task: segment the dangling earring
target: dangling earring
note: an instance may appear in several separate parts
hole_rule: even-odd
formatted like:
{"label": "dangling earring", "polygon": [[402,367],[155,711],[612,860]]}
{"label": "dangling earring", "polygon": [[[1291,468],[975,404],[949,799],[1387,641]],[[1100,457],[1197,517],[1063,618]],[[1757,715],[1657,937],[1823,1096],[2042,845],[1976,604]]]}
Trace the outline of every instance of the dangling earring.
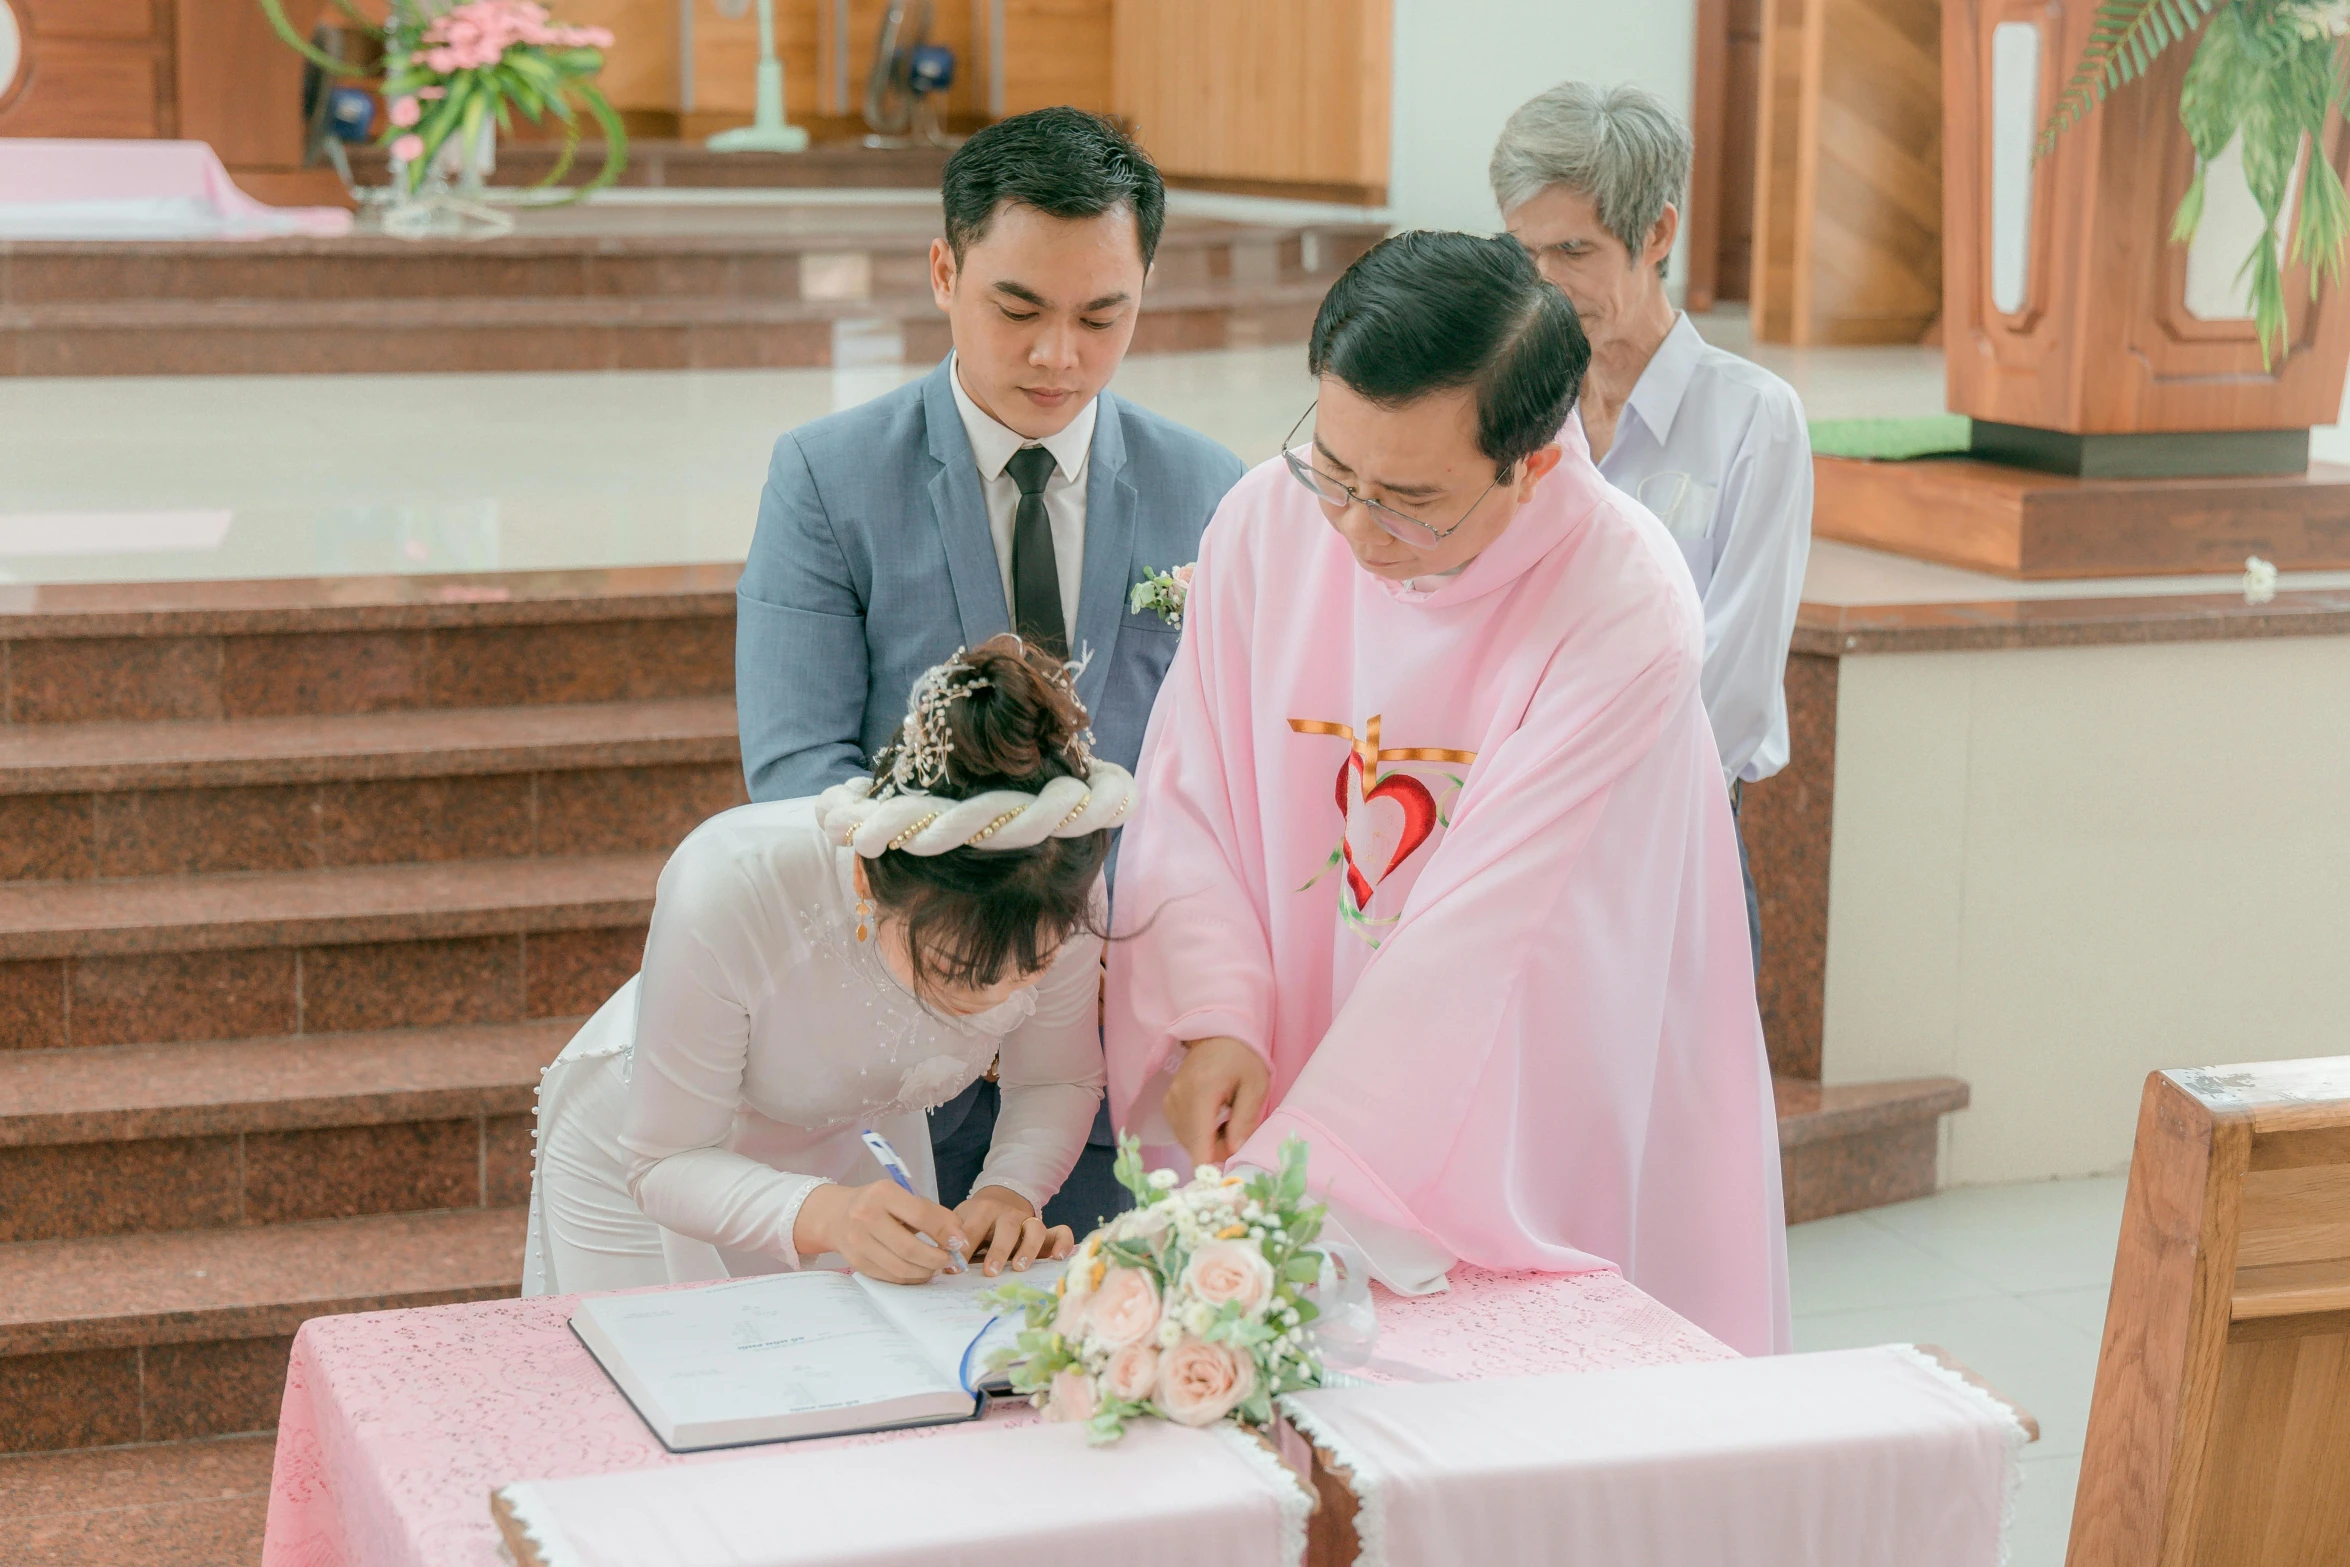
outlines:
{"label": "dangling earring", "polygon": [[855,902],[855,910],[857,921],[854,938],[861,944],[869,939],[871,922],[875,914],[875,907],[870,898],[861,896]]}

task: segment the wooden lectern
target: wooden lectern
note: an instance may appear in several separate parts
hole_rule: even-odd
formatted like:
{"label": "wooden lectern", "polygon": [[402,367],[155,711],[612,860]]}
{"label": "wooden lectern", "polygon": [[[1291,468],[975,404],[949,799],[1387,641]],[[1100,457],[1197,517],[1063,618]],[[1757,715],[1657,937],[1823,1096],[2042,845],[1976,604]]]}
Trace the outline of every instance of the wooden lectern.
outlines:
{"label": "wooden lectern", "polygon": [[[2176,106],[2195,41],[2175,45],[2139,80],[2118,90],[2036,162],[2031,154],[2095,21],[2095,0],[1949,0],[1942,11],[1944,324],[1949,408],[1972,417],[1974,460],[1875,464],[1821,460],[1817,533],[2017,577],[2241,570],[2248,553],[2293,569],[2350,565],[2350,471],[2309,467],[2308,429],[2337,419],[2350,355],[2350,291],[2333,284],[2312,304],[2306,268],[2286,271],[2289,353],[2265,367],[2251,319],[2191,306],[2188,248],[2170,242],[2171,218],[2194,173],[2194,155]],[[2350,146],[2338,117],[2323,150],[2340,165]]]}

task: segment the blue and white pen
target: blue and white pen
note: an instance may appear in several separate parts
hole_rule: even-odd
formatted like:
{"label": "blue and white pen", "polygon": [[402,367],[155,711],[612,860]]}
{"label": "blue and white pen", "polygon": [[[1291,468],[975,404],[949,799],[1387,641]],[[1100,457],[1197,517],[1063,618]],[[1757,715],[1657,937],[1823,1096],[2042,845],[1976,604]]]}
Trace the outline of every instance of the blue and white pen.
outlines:
{"label": "blue and white pen", "polygon": [[[911,1172],[889,1141],[879,1133],[869,1129],[861,1132],[862,1140],[888,1176],[903,1190],[912,1195],[919,1195],[911,1179]],[[965,1271],[960,1245],[952,1246],[952,1259],[948,1271],[958,1273]]]}

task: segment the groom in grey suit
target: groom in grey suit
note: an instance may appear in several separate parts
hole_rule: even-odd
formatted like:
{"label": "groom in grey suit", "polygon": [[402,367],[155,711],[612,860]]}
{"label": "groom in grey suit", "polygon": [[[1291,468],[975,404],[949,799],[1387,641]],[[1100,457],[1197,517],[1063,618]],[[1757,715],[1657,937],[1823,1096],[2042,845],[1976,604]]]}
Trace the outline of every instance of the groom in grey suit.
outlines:
{"label": "groom in grey suit", "polygon": [[[1099,755],[1131,770],[1178,635],[1155,610],[1128,611],[1130,589],[1148,575],[1194,561],[1203,527],[1243,467],[1224,447],[1105,391],[1127,348],[1164,215],[1163,183],[1144,152],[1106,119],[1060,107],[1007,119],[976,134],[948,162],[942,183],[946,236],[931,248],[933,296],[949,318],[954,353],[925,378],[864,405],[802,426],[778,440],[738,598],[737,708],[746,776],[754,801],[804,797],[860,772],[899,726],[915,677],[935,663],[1010,629],[1073,660]],[[996,1085],[982,1080],[931,1117],[942,1202],[954,1207],[966,1196],[993,1135]],[[1085,1232],[1127,1203],[1109,1172],[1113,1153],[1106,1112],[1046,1219]]]}

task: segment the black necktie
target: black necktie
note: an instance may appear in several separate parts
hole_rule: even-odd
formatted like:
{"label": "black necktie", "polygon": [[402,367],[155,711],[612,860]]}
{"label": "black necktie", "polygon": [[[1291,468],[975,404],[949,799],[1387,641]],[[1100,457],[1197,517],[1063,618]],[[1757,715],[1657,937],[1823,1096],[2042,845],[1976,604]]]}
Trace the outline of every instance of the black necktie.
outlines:
{"label": "black necktie", "polygon": [[1019,637],[1065,658],[1068,647],[1056,554],[1043,493],[1056,464],[1052,454],[1040,445],[1017,450],[1006,466],[1020,493],[1014,524],[1011,561],[1013,620]]}

